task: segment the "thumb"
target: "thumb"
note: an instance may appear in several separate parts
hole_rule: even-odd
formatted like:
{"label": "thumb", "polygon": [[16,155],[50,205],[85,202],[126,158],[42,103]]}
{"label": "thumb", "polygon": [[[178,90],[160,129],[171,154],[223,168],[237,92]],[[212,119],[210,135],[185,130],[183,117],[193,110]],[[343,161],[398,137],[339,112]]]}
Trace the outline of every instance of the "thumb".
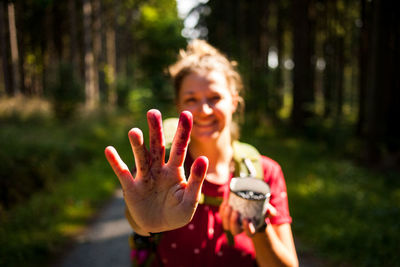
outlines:
{"label": "thumb", "polygon": [[208,167],[208,162],[209,164],[207,157],[203,156],[201,156],[195,160],[191,168],[191,174],[190,174],[185,194],[185,200],[189,200],[191,202],[198,202],[200,198],[200,195],[201,187],[205,178]]}
{"label": "thumb", "polygon": [[275,207],[273,206],[269,203],[267,205],[267,209],[270,216],[273,217],[277,215],[278,213]]}

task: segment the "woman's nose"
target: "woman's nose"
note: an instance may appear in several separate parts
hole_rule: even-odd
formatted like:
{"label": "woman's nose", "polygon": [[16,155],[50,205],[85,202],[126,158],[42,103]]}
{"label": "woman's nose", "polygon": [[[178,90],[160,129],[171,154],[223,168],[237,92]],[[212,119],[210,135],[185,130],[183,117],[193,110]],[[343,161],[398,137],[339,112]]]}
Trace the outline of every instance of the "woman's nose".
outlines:
{"label": "woman's nose", "polygon": [[212,107],[207,101],[203,101],[200,105],[200,109],[203,114],[211,114],[212,112]]}

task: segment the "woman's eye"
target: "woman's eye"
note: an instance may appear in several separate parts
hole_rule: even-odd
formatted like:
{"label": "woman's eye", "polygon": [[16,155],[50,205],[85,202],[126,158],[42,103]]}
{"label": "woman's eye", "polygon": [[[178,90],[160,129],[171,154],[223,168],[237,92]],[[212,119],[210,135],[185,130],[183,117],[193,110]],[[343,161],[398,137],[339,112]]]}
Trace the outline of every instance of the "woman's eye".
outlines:
{"label": "woman's eye", "polygon": [[187,104],[190,104],[195,102],[196,100],[196,99],[192,97],[190,98],[185,99],[185,101],[183,101]]}
{"label": "woman's eye", "polygon": [[218,102],[221,98],[221,96],[217,95],[212,97],[209,99],[213,102]]}

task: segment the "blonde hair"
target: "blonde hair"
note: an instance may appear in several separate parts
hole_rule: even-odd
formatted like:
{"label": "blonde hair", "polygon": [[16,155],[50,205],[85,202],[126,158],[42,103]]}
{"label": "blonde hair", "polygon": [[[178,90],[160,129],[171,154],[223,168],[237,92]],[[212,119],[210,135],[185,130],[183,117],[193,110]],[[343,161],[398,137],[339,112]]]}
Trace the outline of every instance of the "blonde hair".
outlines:
{"label": "blonde hair", "polygon": [[[179,98],[179,92],[183,81],[186,76],[193,73],[217,71],[225,75],[229,89],[232,95],[237,95],[238,103],[237,112],[240,118],[244,109],[244,102],[242,97],[243,85],[241,77],[237,70],[237,65],[236,61],[231,61],[217,49],[205,41],[196,39],[190,42],[187,46],[186,50],[180,50],[177,62],[169,67],[169,71],[173,84],[175,92],[175,98]],[[238,127],[234,124],[232,127],[234,132],[232,136],[235,140],[238,136]]]}

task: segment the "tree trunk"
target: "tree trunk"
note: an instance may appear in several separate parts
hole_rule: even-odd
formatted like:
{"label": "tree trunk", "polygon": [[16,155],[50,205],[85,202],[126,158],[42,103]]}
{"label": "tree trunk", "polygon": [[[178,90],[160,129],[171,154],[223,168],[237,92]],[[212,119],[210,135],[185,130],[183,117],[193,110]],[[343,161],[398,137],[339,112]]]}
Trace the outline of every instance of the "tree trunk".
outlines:
{"label": "tree trunk", "polygon": [[371,10],[370,5],[366,0],[362,0],[361,3],[361,12],[360,10],[362,24],[360,33],[359,50],[359,81],[358,104],[358,116],[356,128],[356,134],[361,137],[365,134],[366,106],[365,108],[366,102],[367,72],[367,68],[369,64],[369,59],[370,29],[370,24],[371,20],[370,11]]}
{"label": "tree trunk", "polygon": [[334,48],[332,40],[332,37],[329,36],[325,41],[324,48],[324,57],[326,65],[324,72],[324,90],[323,88],[324,96],[324,118],[330,118],[332,115],[334,99],[333,97],[336,86],[337,81],[335,78],[335,72],[336,68],[335,67],[334,52]]}
{"label": "tree trunk", "polygon": [[344,89],[344,71],[345,67],[344,52],[344,38],[342,37],[337,37],[336,42],[336,54],[335,59],[336,57],[336,81],[337,79],[336,86],[336,121],[340,121],[343,113]]}
{"label": "tree trunk", "polygon": [[276,38],[277,50],[278,62],[278,66],[276,70],[276,80],[275,84],[277,92],[277,111],[278,111],[282,108],[283,104],[283,100],[284,94],[283,87],[284,83],[283,82],[283,58],[284,42],[283,38],[285,30],[284,23],[284,13],[281,1],[277,0],[279,1],[276,1],[277,9],[277,15]]}
{"label": "tree trunk", "polygon": [[0,50],[2,62],[3,79],[5,91],[8,96],[12,96],[14,92],[13,91],[9,69],[9,59],[7,43],[9,43],[9,40],[6,29],[6,20],[5,7],[4,9],[5,3],[1,2],[0,3],[0,46],[1,52]]}
{"label": "tree trunk", "polygon": [[367,156],[367,160],[372,163],[376,163],[382,161],[383,157],[390,155],[395,155],[397,162],[400,162],[400,143],[399,138],[400,134],[397,121],[400,115],[400,109],[399,105],[400,99],[400,77],[399,69],[397,65],[400,59],[398,49],[400,42],[399,36],[400,30],[400,25],[396,17],[399,11],[392,2],[382,1],[374,1],[372,8],[373,15],[372,22],[372,36],[370,48],[370,60],[368,66],[366,93],[366,100],[365,135]]}
{"label": "tree trunk", "polygon": [[92,0],[93,12],[93,45],[94,61],[97,77],[99,92],[104,95],[106,85],[105,82],[104,68],[105,60],[105,51],[103,43],[103,37],[102,39],[103,33],[103,23],[102,19],[103,15],[101,1],[99,0]]}
{"label": "tree trunk", "polygon": [[92,8],[90,0],[83,0],[83,18],[84,50],[85,74],[85,86],[86,106],[88,109],[92,109],[98,106],[99,100],[98,77],[96,68],[95,67],[94,55],[92,47],[92,35],[91,24]]}
{"label": "tree trunk", "polygon": [[19,94],[21,91],[21,78],[19,66],[19,56],[18,45],[17,34],[16,23],[15,12],[14,3],[10,2],[8,5],[8,10],[9,28],[10,40],[11,58],[13,77],[12,75],[13,89],[15,93],[15,94]]}
{"label": "tree trunk", "polygon": [[291,122],[293,127],[301,129],[305,127],[305,120],[313,114],[313,99],[314,91],[313,76],[314,69],[311,62],[313,49],[313,40],[312,23],[309,12],[311,1],[307,0],[292,1],[292,15],[293,19],[292,23],[293,31],[293,55],[295,66],[293,72],[293,105],[291,113]]}
{"label": "tree trunk", "polygon": [[69,22],[69,28],[70,42],[69,61],[71,62],[73,69],[75,77],[80,77],[79,66],[80,66],[79,61],[79,52],[77,40],[77,18],[75,0],[69,0],[68,2],[69,16],[70,17]]}
{"label": "tree trunk", "polygon": [[115,17],[116,3],[112,2],[107,6],[106,11],[107,11],[106,16],[107,21],[106,26],[106,53],[107,57],[106,58],[107,62],[106,66],[107,66],[105,74],[106,76],[106,83],[108,87],[108,104],[114,107],[117,103],[116,80],[117,63],[116,48],[116,24]]}

